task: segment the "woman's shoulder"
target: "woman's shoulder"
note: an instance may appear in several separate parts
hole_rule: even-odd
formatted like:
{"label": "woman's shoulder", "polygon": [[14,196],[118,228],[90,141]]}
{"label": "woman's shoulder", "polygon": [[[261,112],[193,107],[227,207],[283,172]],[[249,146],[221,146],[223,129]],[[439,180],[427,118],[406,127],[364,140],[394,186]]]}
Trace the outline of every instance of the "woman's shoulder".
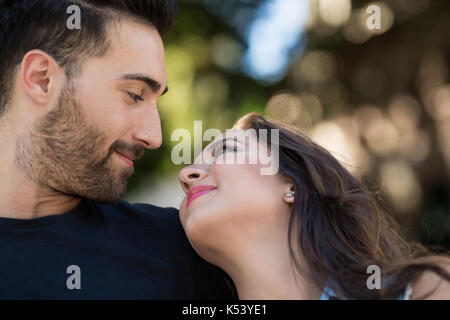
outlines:
{"label": "woman's shoulder", "polygon": [[[412,290],[411,299],[420,299],[424,296],[431,292],[432,293],[428,296],[423,299],[430,300],[450,300],[450,281],[435,273],[431,271],[425,271],[419,278],[412,283]],[[445,270],[450,274],[450,258],[449,260],[438,264]]]}

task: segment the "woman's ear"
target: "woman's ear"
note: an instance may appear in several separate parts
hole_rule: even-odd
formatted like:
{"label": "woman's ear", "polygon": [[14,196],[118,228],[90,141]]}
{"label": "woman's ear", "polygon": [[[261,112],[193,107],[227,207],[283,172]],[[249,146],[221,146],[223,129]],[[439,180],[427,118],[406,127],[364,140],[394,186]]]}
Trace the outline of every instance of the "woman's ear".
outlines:
{"label": "woman's ear", "polygon": [[284,202],[288,204],[292,204],[294,202],[295,198],[295,191],[294,184],[291,178],[287,177],[284,179],[283,186],[283,198]]}

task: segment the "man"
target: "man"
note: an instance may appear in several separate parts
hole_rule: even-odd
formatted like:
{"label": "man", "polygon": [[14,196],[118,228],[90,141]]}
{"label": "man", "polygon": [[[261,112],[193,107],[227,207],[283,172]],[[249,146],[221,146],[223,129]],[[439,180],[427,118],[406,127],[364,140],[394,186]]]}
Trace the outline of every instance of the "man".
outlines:
{"label": "man", "polygon": [[[229,297],[222,271],[201,259],[195,254],[182,230],[176,209],[142,204],[133,205],[119,199],[126,193],[127,180],[133,172],[133,162],[141,157],[145,149],[157,149],[161,144],[161,127],[156,101],[167,91],[164,50],[162,39],[174,23],[177,12],[176,2],[167,0],[0,0],[0,299],[216,299]],[[68,8],[73,5],[80,9],[81,24],[79,29],[67,28]]]}

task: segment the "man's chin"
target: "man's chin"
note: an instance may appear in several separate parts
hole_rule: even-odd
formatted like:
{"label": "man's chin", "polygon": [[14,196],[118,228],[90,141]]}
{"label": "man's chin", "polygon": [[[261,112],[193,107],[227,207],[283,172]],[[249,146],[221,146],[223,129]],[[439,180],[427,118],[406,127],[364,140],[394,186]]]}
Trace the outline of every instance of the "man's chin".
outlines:
{"label": "man's chin", "polygon": [[93,201],[105,204],[115,204],[117,203],[125,197],[126,193],[126,188],[121,192],[120,193],[114,192],[109,194],[95,195],[89,195],[85,197]]}
{"label": "man's chin", "polygon": [[127,188],[127,179],[120,179],[121,182],[112,182],[103,184],[103,188],[99,186],[99,190],[89,190],[83,197],[91,200],[97,202],[107,204],[114,204],[118,202],[124,198],[126,194]]}
{"label": "man's chin", "polygon": [[118,202],[124,198],[126,194],[127,188],[127,182],[128,180],[134,172],[134,167],[122,169],[117,178],[116,182],[105,183],[105,187],[95,195],[92,195],[89,199],[102,203],[107,204],[114,204]]}

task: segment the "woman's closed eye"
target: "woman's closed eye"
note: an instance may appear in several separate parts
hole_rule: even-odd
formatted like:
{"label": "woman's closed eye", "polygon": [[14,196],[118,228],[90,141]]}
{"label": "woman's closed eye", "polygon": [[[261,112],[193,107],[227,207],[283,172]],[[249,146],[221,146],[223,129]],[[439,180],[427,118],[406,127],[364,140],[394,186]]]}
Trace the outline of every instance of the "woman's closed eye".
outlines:
{"label": "woman's closed eye", "polygon": [[213,148],[211,152],[213,157],[218,157],[223,154],[230,151],[233,152],[237,152],[239,151],[236,145],[232,146],[225,144],[224,145],[223,143],[222,148],[217,148],[217,154],[216,152],[216,148]]}

